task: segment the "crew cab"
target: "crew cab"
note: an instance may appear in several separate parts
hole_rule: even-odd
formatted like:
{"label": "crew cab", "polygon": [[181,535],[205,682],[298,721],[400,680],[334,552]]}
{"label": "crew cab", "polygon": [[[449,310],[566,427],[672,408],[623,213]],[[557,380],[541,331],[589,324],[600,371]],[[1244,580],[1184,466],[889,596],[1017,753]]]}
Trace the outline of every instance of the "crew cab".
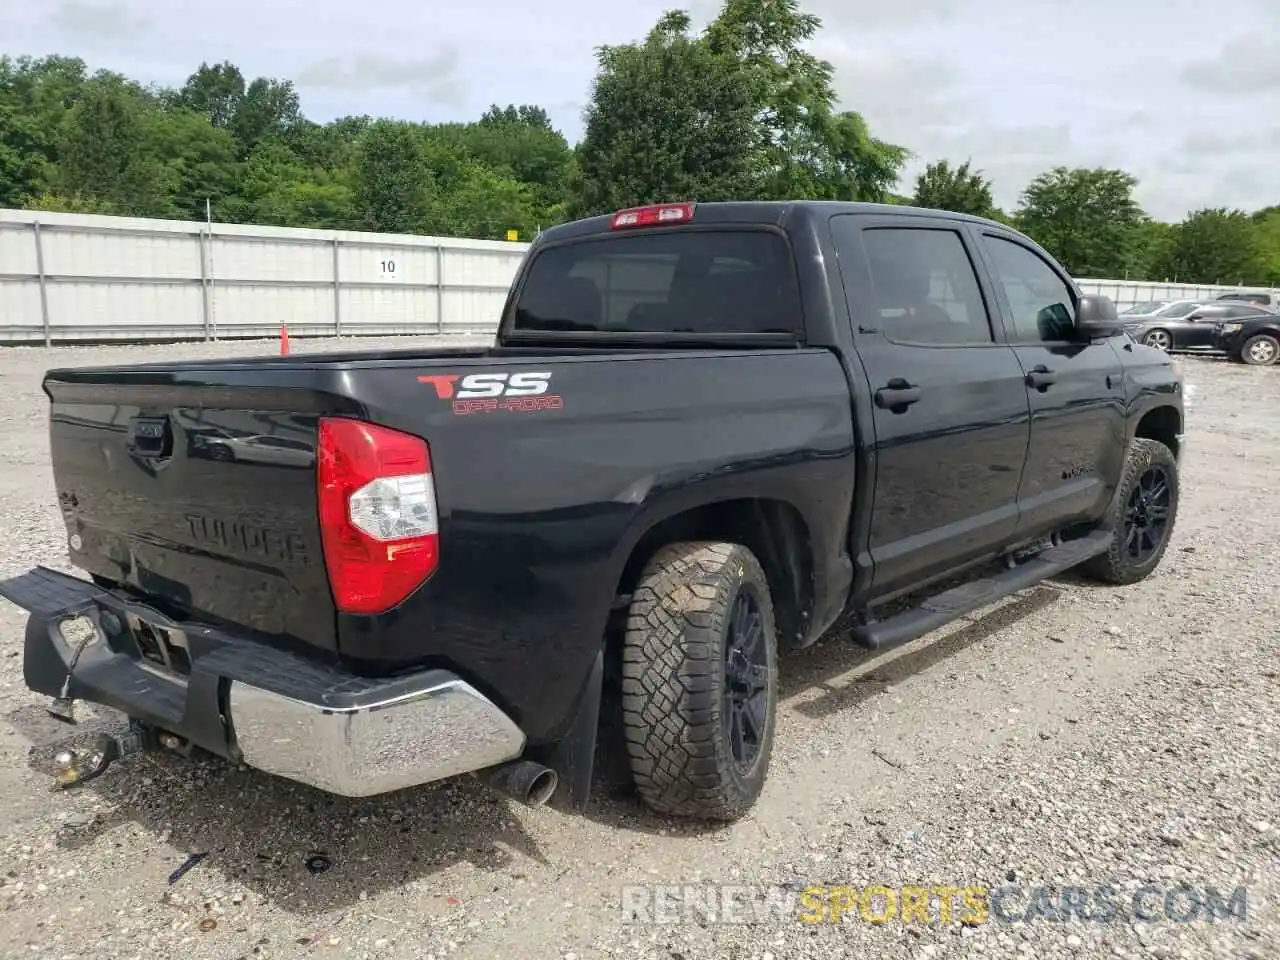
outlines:
{"label": "crew cab", "polygon": [[[140,747],[200,749],[340,795],[364,796],[472,772],[512,797],[582,810],[587,800],[604,704],[618,704],[626,762],[642,800],[661,813],[731,821],[751,809],[765,783],[777,719],[779,655],[814,643],[845,613],[854,624],[845,639],[878,650],[905,643],[1004,596],[1075,566],[1106,584],[1134,583],[1157,569],[1176,520],[1183,431],[1182,381],[1167,355],[1127,338],[1110,300],[1084,294],[1046,250],[1007,226],[974,217],[898,206],[810,202],[661,203],[547,229],[519,266],[491,348],[331,353],[48,371],[52,469],[76,578],[40,567],[0,585],[1,594],[27,610],[25,682],[70,721],[77,699],[108,705],[131,717],[133,734],[58,758],[67,784],[99,774],[113,757]],[[262,437],[280,437],[289,456],[267,456]]]}

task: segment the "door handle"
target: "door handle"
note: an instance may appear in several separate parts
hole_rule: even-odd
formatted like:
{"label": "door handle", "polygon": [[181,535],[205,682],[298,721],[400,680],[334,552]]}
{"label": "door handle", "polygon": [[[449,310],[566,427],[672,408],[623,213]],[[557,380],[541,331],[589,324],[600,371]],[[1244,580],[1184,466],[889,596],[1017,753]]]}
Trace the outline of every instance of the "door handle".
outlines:
{"label": "door handle", "polygon": [[908,407],[921,399],[920,387],[912,385],[903,378],[892,378],[887,385],[874,392],[874,400],[877,406],[883,409],[887,409],[894,413],[904,413]]}
{"label": "door handle", "polygon": [[1057,381],[1057,376],[1045,366],[1039,365],[1031,370],[1026,374],[1025,381],[1027,386],[1043,392],[1051,385]]}

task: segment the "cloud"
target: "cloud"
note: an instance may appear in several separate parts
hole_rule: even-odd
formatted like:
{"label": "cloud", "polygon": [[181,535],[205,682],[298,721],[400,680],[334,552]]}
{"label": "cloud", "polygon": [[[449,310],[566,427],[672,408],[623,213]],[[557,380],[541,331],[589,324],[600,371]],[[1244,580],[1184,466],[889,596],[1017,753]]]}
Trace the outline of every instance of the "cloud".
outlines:
{"label": "cloud", "polygon": [[371,54],[359,54],[346,64],[337,57],[324,58],[305,67],[298,76],[298,86],[362,93],[388,89],[401,89],[425,96],[438,104],[455,105],[463,101],[463,91],[457,75],[460,60],[458,48],[450,43],[440,47],[437,53],[425,58],[398,58]]}
{"label": "cloud", "polygon": [[[897,0],[893,3],[882,0],[802,0],[801,7],[804,12],[819,16],[825,26],[840,21],[856,25],[863,30],[919,25],[927,22],[952,20],[960,11],[965,0]],[[724,0],[690,0],[685,3],[672,3],[677,7],[688,9],[695,23],[703,23],[717,16],[724,5]]]}
{"label": "cloud", "polygon": [[119,38],[130,37],[149,28],[149,20],[131,11],[126,4],[112,0],[96,3],[83,0],[62,0],[49,15],[49,24],[65,34],[97,38]]}
{"label": "cloud", "polygon": [[954,66],[942,60],[908,57],[891,50],[874,49],[854,51],[839,44],[825,44],[816,51],[831,61],[835,69],[833,86],[841,104],[864,115],[879,137],[897,142],[909,141],[917,137],[922,128],[950,126],[958,122],[964,102],[956,90],[961,75]]}
{"label": "cloud", "polygon": [[1239,158],[1242,154],[1257,153],[1267,153],[1273,155],[1280,150],[1280,125],[1261,132],[1256,132],[1216,135],[1209,133],[1198,132],[1187,135],[1182,144],[1182,152],[1195,157],[1232,157]]}
{"label": "cloud", "polygon": [[1191,62],[1184,67],[1181,74],[1183,82],[1194,89],[1209,94],[1243,95],[1262,94],[1280,90],[1280,39],[1264,35],[1251,34],[1234,38],[1226,43],[1216,57]]}

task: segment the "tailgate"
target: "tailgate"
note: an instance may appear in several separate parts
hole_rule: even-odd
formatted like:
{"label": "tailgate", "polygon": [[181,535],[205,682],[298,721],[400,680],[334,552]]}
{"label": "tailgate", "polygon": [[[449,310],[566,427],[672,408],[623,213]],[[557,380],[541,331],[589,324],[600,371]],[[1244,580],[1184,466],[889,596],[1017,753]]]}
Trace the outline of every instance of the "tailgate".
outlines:
{"label": "tailgate", "polygon": [[51,399],[50,436],[52,466],[72,563],[91,573],[131,587],[178,615],[223,622],[336,650],[334,607],[324,565],[317,508],[315,446],[319,415],[352,402],[289,383],[277,369],[273,385],[236,383],[237,377],[198,377],[190,366],[165,375],[127,370],[54,371],[44,384]]}

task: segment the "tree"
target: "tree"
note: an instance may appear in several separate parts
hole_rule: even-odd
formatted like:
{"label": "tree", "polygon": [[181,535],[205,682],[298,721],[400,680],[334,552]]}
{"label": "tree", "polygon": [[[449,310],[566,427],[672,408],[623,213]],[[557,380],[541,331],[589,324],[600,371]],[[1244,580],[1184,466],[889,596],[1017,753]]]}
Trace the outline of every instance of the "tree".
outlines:
{"label": "tree", "polygon": [[63,121],[86,81],[86,64],[78,58],[52,56],[40,59],[26,57],[15,59],[0,55],[0,206],[22,206],[28,199],[47,192],[56,176]]}
{"label": "tree", "polygon": [[425,162],[422,139],[418,131],[410,124],[381,120],[371,125],[361,138],[355,180],[355,204],[357,215],[365,229],[377,232],[414,232],[422,229],[429,216],[429,203],[433,187],[431,174]]}
{"label": "tree", "polygon": [[244,156],[264,139],[283,137],[301,120],[300,101],[292,82],[258,78],[248,85],[235,107],[229,125]]}
{"label": "tree", "polygon": [[1280,205],[1266,207],[1256,212],[1251,216],[1258,238],[1263,283],[1270,286],[1280,286]]}
{"label": "tree", "polygon": [[206,199],[217,208],[236,191],[242,165],[237,162],[235,141],[229,131],[212,126],[204,116],[186,108],[157,112],[149,118],[144,136],[148,146],[162,161],[166,171],[166,182],[172,186],[165,206],[167,215],[185,219],[204,219]]}
{"label": "tree", "polygon": [[230,129],[246,90],[245,80],[239,68],[229,62],[225,62],[212,66],[203,62],[201,66],[187,79],[178,96],[178,105],[188,108],[205,117],[214,128]]}
{"label": "tree", "polygon": [[1265,267],[1258,229],[1248,215],[1240,211],[1218,208],[1195,211],[1173,229],[1172,243],[1166,253],[1161,272],[1182,282],[1196,283],[1259,284],[1264,281]]}
{"label": "tree", "polygon": [[598,53],[599,68],[585,115],[585,133],[578,151],[578,172],[571,204],[572,216],[585,216],[643,203],[683,199],[712,201],[760,195],[764,173],[752,148],[759,136],[756,126],[756,97],[730,59],[714,52],[704,40],[689,36],[689,15],[677,11],[664,16],[641,44],[602,47]]}
{"label": "tree", "polygon": [[801,11],[797,0],[727,0],[719,15],[708,27],[705,36],[712,52],[729,59],[746,90],[753,94],[758,138],[752,146],[766,179],[764,199],[787,199],[801,197],[841,200],[883,200],[910,152],[871,137],[863,117],[852,111],[836,112],[832,64],[813,55],[807,49],[821,25],[820,17]]}
{"label": "tree", "polygon": [[925,166],[925,170],[917,177],[913,202],[915,206],[937,209],[989,218],[995,213],[991,182],[984,177],[981,171],[971,171],[968,159],[953,170],[946,159]]}
{"label": "tree", "polygon": [[1136,226],[1143,221],[1144,215],[1132,195],[1137,182],[1129,173],[1113,169],[1070,169],[1060,166],[1035,178],[1022,194],[1022,204],[1015,217],[1018,226],[1053,254],[1072,275],[1079,277],[1123,277],[1126,265],[1133,261]]}
{"label": "tree", "polygon": [[531,105],[499,107],[494,104],[476,123],[462,126],[460,142],[468,154],[485,166],[509,179],[529,186],[538,214],[545,218],[551,216],[551,208],[563,202],[572,152],[565,137],[553,128],[544,109]]}
{"label": "tree", "polygon": [[57,184],[60,193],[108,203],[122,213],[140,216],[164,214],[166,188],[171,185],[163,166],[152,152],[146,138],[148,105],[143,91],[120,78],[109,75],[99,75],[85,85],[80,97],[67,113],[59,153]]}
{"label": "tree", "polygon": [[836,111],[831,65],[806,51],[821,21],[800,10],[795,0],[727,0],[719,16],[698,37],[690,34],[690,17],[682,11],[666,13],[642,43],[602,48],[571,193],[570,211],[579,216],[662,199],[884,199],[895,182],[908,151],[871,137],[863,118],[853,111]]}

